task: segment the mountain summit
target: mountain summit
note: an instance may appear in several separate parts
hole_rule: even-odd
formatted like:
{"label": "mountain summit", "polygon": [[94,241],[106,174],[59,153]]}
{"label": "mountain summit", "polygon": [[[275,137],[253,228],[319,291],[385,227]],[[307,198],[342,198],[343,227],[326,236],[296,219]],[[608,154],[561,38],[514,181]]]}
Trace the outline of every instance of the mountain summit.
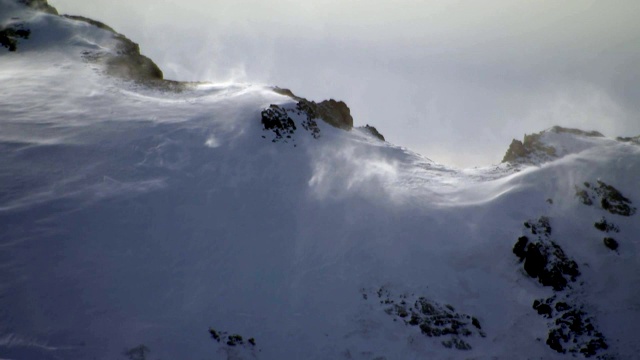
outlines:
{"label": "mountain summit", "polygon": [[0,359],[462,359],[567,358],[630,359],[640,354],[640,286],[638,202],[640,198],[640,149],[635,138],[609,139],[593,132],[554,128],[514,143],[500,166],[462,170],[439,164],[409,150],[387,142],[372,126],[357,127],[346,103],[334,100],[310,101],[279,87],[243,84],[182,83],[163,79],[161,70],[141,54],[136,44],[107,26],[91,19],[60,15],[44,1],[0,0],[0,83],[0,340]]}

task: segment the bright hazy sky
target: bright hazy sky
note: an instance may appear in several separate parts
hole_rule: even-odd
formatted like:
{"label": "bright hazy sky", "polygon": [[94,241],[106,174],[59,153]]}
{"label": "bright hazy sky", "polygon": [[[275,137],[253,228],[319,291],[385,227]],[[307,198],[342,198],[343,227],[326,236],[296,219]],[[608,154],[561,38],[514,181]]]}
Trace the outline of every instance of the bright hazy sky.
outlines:
{"label": "bright hazy sky", "polygon": [[584,0],[544,1],[494,0],[490,1],[334,0],[312,1],[266,0],[49,0],[62,13],[82,15],[104,22],[141,45],[142,52],[152,58],[172,80],[233,81],[267,84],[290,88],[295,94],[317,101],[329,98],[344,100],[350,107],[356,125],[375,125],[390,142],[407,147],[441,163],[466,167],[499,163],[512,139],[556,125],[602,131],[606,136],[640,135],[640,1],[594,1]]}

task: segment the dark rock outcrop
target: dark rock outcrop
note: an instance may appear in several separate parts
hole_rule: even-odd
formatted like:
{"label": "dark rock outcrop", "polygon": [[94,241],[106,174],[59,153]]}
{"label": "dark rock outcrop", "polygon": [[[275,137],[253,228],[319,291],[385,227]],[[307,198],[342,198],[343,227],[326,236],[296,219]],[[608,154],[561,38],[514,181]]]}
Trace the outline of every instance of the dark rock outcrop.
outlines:
{"label": "dark rock outcrop", "polygon": [[277,105],[271,105],[270,107],[262,111],[261,116],[261,120],[264,130],[269,130],[273,132],[275,137],[271,141],[277,142],[283,139],[290,138],[295,133],[296,127],[295,122],[291,118],[287,112],[287,110]]}
{"label": "dark rock outcrop", "polygon": [[619,246],[618,242],[614,239],[610,237],[605,237],[603,240],[604,245],[608,248],[612,250],[617,250]]}
{"label": "dark rock outcrop", "polygon": [[361,129],[370,134],[376,138],[382,141],[385,141],[385,139],[383,135],[374,127],[369,125],[370,124],[367,124],[363,127],[359,127],[357,128]]}
{"label": "dark rock outcrop", "polygon": [[212,338],[218,343],[223,344],[230,347],[242,346],[243,347],[253,347],[257,344],[254,338],[250,338],[245,341],[242,335],[236,334],[230,334],[225,331],[218,331],[211,327],[210,327],[208,331]]}
{"label": "dark rock outcrop", "polygon": [[261,116],[261,121],[264,130],[273,132],[274,136],[271,140],[273,142],[295,142],[294,135],[297,129],[296,123],[292,116],[298,118],[299,125],[316,139],[320,137],[320,129],[315,120],[318,117],[313,108],[309,107],[307,102],[298,102],[294,108],[273,104],[268,108],[262,111]]}
{"label": "dark rock outcrop", "polygon": [[630,144],[640,145],[640,134],[639,136],[631,137],[617,137],[616,140],[621,142],[632,143]]}
{"label": "dark rock outcrop", "polygon": [[17,51],[19,39],[28,39],[32,31],[26,28],[25,28],[23,23],[14,23],[0,29],[0,46],[5,47],[9,51],[13,52]]}
{"label": "dark rock outcrop", "polygon": [[405,325],[417,327],[424,336],[435,338],[442,338],[441,344],[447,348],[454,348],[460,350],[469,350],[473,347],[463,339],[472,336],[487,337],[482,330],[480,322],[476,317],[456,311],[452,305],[443,305],[423,297],[417,297],[413,294],[407,294],[396,296],[383,286],[370,294],[363,290],[362,295],[365,300],[373,299],[378,301],[379,305],[383,307],[385,313],[393,317],[395,321],[403,321]]}
{"label": "dark rock outcrop", "polygon": [[571,282],[575,281],[576,277],[580,275],[577,263],[566,256],[562,248],[555,242],[549,238],[552,231],[549,218],[545,217],[541,217],[536,221],[529,221],[525,222],[524,226],[532,235],[536,235],[536,239],[531,240],[526,236],[520,236],[513,248],[513,252],[523,263],[523,268],[528,275],[533,278],[537,278],[540,283],[545,286],[551,286],[557,291],[563,290]]}
{"label": "dark rock outcrop", "polygon": [[348,131],[353,128],[353,119],[350,113],[350,110],[346,103],[332,99],[327,100],[317,103],[295,95],[290,90],[277,87],[273,87],[273,91],[279,94],[290,97],[295,100],[311,113],[315,114],[314,118],[316,117],[335,127]]}
{"label": "dark rock outcrop", "polygon": [[620,231],[618,226],[612,223],[607,221],[603,216],[600,220],[594,223],[594,227],[599,230],[603,232],[614,232],[618,233]]}
{"label": "dark rock outcrop", "polygon": [[560,353],[580,354],[587,358],[596,355],[601,351],[609,348],[605,338],[602,333],[597,330],[593,324],[593,319],[584,312],[574,307],[570,307],[554,316],[553,326],[549,331],[546,342],[549,347]]}
{"label": "dark rock outcrop", "polygon": [[552,231],[549,217],[541,217],[536,221],[526,221],[523,226],[533,239],[528,236],[520,236],[513,248],[513,252],[523,263],[524,269],[528,276],[535,278],[544,286],[553,287],[554,295],[548,298],[534,300],[532,307],[540,315],[549,320],[549,330],[547,335],[546,344],[552,349],[560,353],[568,353],[588,357],[599,355],[609,347],[605,338],[596,328],[594,319],[581,309],[584,307],[575,302],[575,296],[570,296],[574,290],[571,285],[575,283],[577,278],[580,274],[577,263],[566,255],[561,247],[550,238]]}
{"label": "dark rock outcrop", "polygon": [[588,182],[584,182],[584,188],[576,186],[576,197],[584,204],[589,206],[595,203],[600,205],[601,208],[614,215],[631,216],[635,214],[637,209],[632,205],[632,201],[627,198],[616,188],[602,181],[598,180],[596,184],[592,184]]}

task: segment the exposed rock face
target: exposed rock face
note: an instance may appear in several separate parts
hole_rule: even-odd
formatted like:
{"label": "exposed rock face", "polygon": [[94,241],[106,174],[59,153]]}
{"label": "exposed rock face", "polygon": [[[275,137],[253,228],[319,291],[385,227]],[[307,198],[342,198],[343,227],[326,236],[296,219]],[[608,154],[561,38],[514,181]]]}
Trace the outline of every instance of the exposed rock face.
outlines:
{"label": "exposed rock face", "polygon": [[118,41],[118,45],[115,50],[115,54],[110,53],[92,52],[85,52],[85,59],[92,61],[103,62],[106,66],[106,71],[108,75],[144,83],[174,87],[178,87],[180,83],[174,82],[163,81],[163,74],[160,68],[150,59],[140,53],[139,45],[105,24],[101,22],[81,16],[63,15],[66,18],[87,23],[107,31],[111,32]]}
{"label": "exposed rock face", "polygon": [[350,110],[344,102],[331,99],[320,102],[317,105],[317,112],[319,117],[332,126],[346,130],[350,130],[353,126],[353,119],[350,114]]}
{"label": "exposed rock face", "polygon": [[523,142],[515,139],[513,140],[502,161],[503,162],[518,162],[525,159],[531,155],[538,154],[548,158],[554,158],[556,155],[556,150],[552,147],[546,146],[540,141],[541,133],[526,135],[525,134]]}
{"label": "exposed rock face", "polygon": [[523,263],[523,268],[530,277],[537,278],[540,283],[545,286],[551,286],[557,291],[564,290],[570,282],[575,281],[576,277],[580,275],[577,263],[567,257],[562,248],[555,241],[548,239],[551,234],[551,229],[548,218],[544,217],[540,217],[537,221],[529,221],[525,223],[525,227],[530,231],[532,235],[536,235],[536,240],[531,240],[526,236],[521,236],[514,246],[513,251],[516,256],[518,256]]}
{"label": "exposed rock face", "polygon": [[588,137],[603,137],[605,136],[601,133],[597,131],[585,131],[578,129],[569,128],[565,128],[560,126],[553,126],[550,131],[557,133],[566,133]]}
{"label": "exposed rock face", "polygon": [[594,227],[599,230],[603,232],[614,232],[618,233],[620,231],[618,226],[612,223],[607,221],[603,216],[600,220],[594,223]]}
{"label": "exposed rock face", "polygon": [[385,141],[385,139],[383,135],[374,127],[367,124],[363,127],[359,127],[359,129],[361,129],[365,131],[378,139],[382,141]]}
{"label": "exposed rock face", "polygon": [[585,181],[582,187],[576,185],[576,197],[584,204],[590,206],[595,203],[600,205],[601,208],[614,215],[631,216],[635,214],[637,209],[632,204],[631,200],[622,195],[620,191],[614,187],[602,181],[598,180],[595,185]]}
{"label": "exposed rock face", "polygon": [[48,4],[47,0],[19,0],[19,2],[24,4],[36,10],[45,12],[51,14],[58,15],[58,11],[55,8]]}
{"label": "exposed rock face", "polygon": [[369,292],[363,289],[362,294],[364,300],[374,300],[383,308],[385,313],[393,317],[394,321],[402,321],[405,325],[418,327],[421,333],[428,337],[442,339],[441,344],[446,348],[461,350],[471,350],[472,346],[463,339],[475,335],[485,339],[486,335],[482,330],[480,322],[477,318],[467,314],[457,312],[453,306],[440,304],[423,296],[417,297],[413,294],[394,295],[384,286],[374,292]]}
{"label": "exposed rock face", "polygon": [[19,39],[28,39],[31,33],[31,30],[25,28],[23,23],[15,23],[8,26],[4,28],[0,28],[0,46],[7,48],[11,52],[17,51]]}
{"label": "exposed rock face", "polygon": [[636,145],[640,145],[640,134],[639,136],[631,137],[617,137],[616,140],[622,142],[626,142],[631,143]]}
{"label": "exposed rock face", "polygon": [[552,349],[560,353],[580,354],[585,357],[598,356],[609,347],[604,336],[595,326],[595,319],[584,311],[582,305],[577,303],[573,295],[576,279],[580,274],[577,263],[568,257],[560,246],[550,238],[552,231],[549,218],[542,216],[538,220],[525,222],[524,227],[534,239],[530,240],[528,236],[520,236],[513,248],[513,252],[523,263],[524,270],[530,277],[535,278],[544,286],[553,287],[554,295],[548,298],[534,299],[532,307],[540,315],[549,320],[549,330],[547,335],[546,344]]}
{"label": "exposed rock face", "polygon": [[[112,33],[118,44],[112,51],[88,51],[82,52],[85,60],[104,64],[106,73],[111,76],[137,82],[167,90],[181,90],[189,84],[185,83],[164,80],[162,71],[152,60],[140,53],[139,45],[123,35],[118,33],[112,28],[98,21],[81,16],[59,15],[56,9],[48,4],[46,0],[18,0],[18,2],[35,10],[66,18],[70,20],[83,22]],[[6,28],[0,30],[0,45],[5,47],[10,51],[16,51],[18,47],[18,38],[27,39],[32,33],[21,24],[14,24]]]}
{"label": "exposed rock face", "polygon": [[353,119],[350,113],[350,110],[346,103],[332,99],[323,101],[319,103],[302,98],[295,95],[288,89],[284,89],[276,87],[272,90],[279,94],[290,97],[295,100],[308,111],[332,126],[349,131],[353,128]]}
{"label": "exposed rock face", "polygon": [[563,133],[587,137],[603,137],[602,134],[596,131],[584,131],[582,130],[556,126],[539,133],[525,135],[523,141],[514,139],[510,145],[502,161],[504,163],[528,163],[531,157],[536,157],[540,160],[544,161],[548,161],[557,157],[557,150],[552,146],[546,145],[541,138],[544,133],[549,132],[559,134]]}
{"label": "exposed rock face", "polygon": [[300,102],[293,108],[273,104],[268,108],[262,111],[261,116],[261,122],[265,131],[271,131],[273,134],[272,142],[288,142],[295,143],[295,139],[293,136],[298,128],[292,116],[298,118],[299,125],[305,130],[310,133],[312,137],[316,139],[320,137],[320,130],[315,120],[317,115],[312,108],[308,107],[308,103]]}

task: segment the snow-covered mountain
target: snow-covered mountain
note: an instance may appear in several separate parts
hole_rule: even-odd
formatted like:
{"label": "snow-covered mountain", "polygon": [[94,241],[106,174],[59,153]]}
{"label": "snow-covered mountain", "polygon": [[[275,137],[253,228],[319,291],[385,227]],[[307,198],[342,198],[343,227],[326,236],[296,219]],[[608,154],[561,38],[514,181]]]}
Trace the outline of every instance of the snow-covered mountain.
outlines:
{"label": "snow-covered mountain", "polygon": [[441,165],[399,146],[389,144],[373,127],[355,128],[346,104],[332,100],[312,102],[283,89],[247,84],[178,83],[162,79],[162,71],[139,52],[137,45],[107,26],[88,19],[61,16],[44,1],[0,0],[0,108],[0,359],[560,359],[567,358],[634,359],[640,355],[640,226],[636,207],[640,197],[640,147],[636,138],[609,139],[596,133],[554,128],[513,143],[500,166],[462,170]]}

